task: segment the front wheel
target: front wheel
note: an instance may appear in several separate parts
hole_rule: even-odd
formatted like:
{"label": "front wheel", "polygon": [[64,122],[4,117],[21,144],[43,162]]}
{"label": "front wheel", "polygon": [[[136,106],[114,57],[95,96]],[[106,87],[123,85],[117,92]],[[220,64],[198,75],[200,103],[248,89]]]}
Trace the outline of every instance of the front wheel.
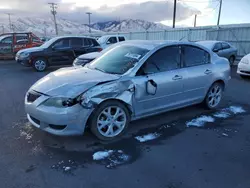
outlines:
{"label": "front wheel", "polygon": [[208,92],[204,101],[205,105],[208,109],[216,109],[219,105],[221,101],[223,92],[223,85],[219,83],[214,83],[210,88]]}
{"label": "front wheel", "polygon": [[107,101],[98,106],[96,110],[94,111],[90,120],[90,128],[92,132],[95,136],[101,140],[112,140],[118,137],[123,134],[126,129],[127,128],[130,121],[130,114],[128,110],[125,105],[118,101]]}
{"label": "front wheel", "polygon": [[48,65],[47,66],[47,61],[43,58],[38,58],[36,59],[35,59],[33,63],[33,67],[36,71],[41,72],[45,71]]}

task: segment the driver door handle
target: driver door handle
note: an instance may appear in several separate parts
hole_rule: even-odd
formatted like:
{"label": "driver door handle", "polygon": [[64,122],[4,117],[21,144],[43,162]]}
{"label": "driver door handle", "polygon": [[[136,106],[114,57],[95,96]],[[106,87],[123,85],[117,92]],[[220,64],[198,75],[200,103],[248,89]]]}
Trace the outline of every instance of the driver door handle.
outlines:
{"label": "driver door handle", "polygon": [[211,74],[212,72],[212,71],[208,69],[203,73],[207,74]]}
{"label": "driver door handle", "polygon": [[179,75],[175,75],[172,79],[173,80],[181,80],[182,78],[183,77]]}

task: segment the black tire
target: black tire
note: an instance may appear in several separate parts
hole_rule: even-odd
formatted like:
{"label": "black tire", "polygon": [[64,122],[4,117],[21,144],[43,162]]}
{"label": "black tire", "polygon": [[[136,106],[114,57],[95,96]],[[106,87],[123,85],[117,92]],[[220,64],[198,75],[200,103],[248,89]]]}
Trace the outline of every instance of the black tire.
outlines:
{"label": "black tire", "polygon": [[[208,109],[213,110],[211,109],[215,109],[220,105],[221,99],[222,101],[224,87],[222,83],[216,82],[209,88],[209,89],[203,103],[204,103],[205,107]],[[214,105],[214,106],[210,104],[210,100],[211,101],[213,97],[210,96],[210,92],[211,92],[217,87],[219,87],[220,88],[221,94],[218,104]],[[215,99],[218,100],[218,98]]]}
{"label": "black tire", "polygon": [[231,57],[228,59],[231,67],[232,66],[234,65],[235,57],[234,56],[229,56]]}
{"label": "black tire", "polygon": [[[46,70],[48,66],[48,63],[46,59],[44,58],[36,58],[33,62],[33,68],[38,72],[42,72]],[[39,61],[41,64],[41,66],[36,65],[38,64]]]}
{"label": "black tire", "polygon": [[239,75],[241,76],[241,78],[245,79],[250,78],[250,76],[243,75]]}
{"label": "black tire", "polygon": [[[129,111],[125,105],[118,101],[112,100],[101,103],[96,109],[95,109],[90,118],[89,124],[90,126],[91,132],[99,139],[104,141],[108,141],[113,140],[120,136],[124,133],[128,126],[131,118],[130,115]],[[126,117],[126,123],[124,127],[120,133],[114,136],[104,136],[103,133],[102,135],[98,129],[98,124],[97,122],[99,117],[102,114],[103,110],[107,109],[109,107],[117,107],[121,108],[124,112]],[[107,130],[109,128],[108,124],[107,126]],[[113,127],[112,130],[114,130]],[[105,121],[107,121],[106,119]]]}

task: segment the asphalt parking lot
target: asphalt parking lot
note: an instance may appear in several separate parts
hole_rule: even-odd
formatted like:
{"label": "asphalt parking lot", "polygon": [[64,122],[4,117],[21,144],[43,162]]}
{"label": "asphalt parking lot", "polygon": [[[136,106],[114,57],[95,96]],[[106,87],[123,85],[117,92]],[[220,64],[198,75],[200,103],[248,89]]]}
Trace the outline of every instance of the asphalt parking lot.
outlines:
{"label": "asphalt parking lot", "polygon": [[[250,99],[250,79],[243,79],[236,75],[236,68],[232,68],[232,79],[225,93],[220,109],[213,111],[208,111],[199,105],[158,115],[131,123],[127,134],[119,140],[108,143],[99,142],[88,130],[84,136],[70,137],[59,137],[50,135],[32,127],[28,122],[24,110],[24,96],[29,87],[37,80],[56,68],[50,69],[44,73],[38,73],[29,68],[23,67],[12,61],[0,61],[0,68],[0,184],[1,188],[62,188],[66,187],[89,188],[121,188],[125,187],[162,188],[219,188],[223,187],[232,188],[245,188],[250,187],[250,181],[249,177],[250,171]],[[187,127],[188,123],[197,121],[199,117],[210,119],[208,123],[202,121],[197,123],[205,124],[201,127]],[[140,142],[139,136],[150,134],[154,135],[156,139],[146,142]],[[92,156],[100,151],[106,151],[107,157],[100,160]]]}

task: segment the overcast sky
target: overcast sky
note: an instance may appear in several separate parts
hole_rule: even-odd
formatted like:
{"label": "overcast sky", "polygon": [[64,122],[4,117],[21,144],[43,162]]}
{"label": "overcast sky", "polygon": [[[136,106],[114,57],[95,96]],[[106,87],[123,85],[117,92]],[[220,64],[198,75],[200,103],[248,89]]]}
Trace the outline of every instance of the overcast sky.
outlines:
{"label": "overcast sky", "polygon": [[[141,19],[156,22],[160,22],[169,25],[172,23],[173,7],[173,0],[166,0],[162,1],[158,0],[153,0],[149,1],[143,0],[1,0],[0,7],[0,21],[8,18],[4,13],[9,12],[14,14],[13,17],[46,17],[50,16],[50,10],[48,2],[53,2],[58,3],[58,17],[74,20],[83,23],[87,23],[87,16],[85,13],[88,11],[92,12],[92,22],[111,20],[128,19],[128,18],[135,19]],[[219,0],[177,0],[177,20],[179,25],[186,25],[190,26],[193,24],[194,14],[198,14],[197,21],[197,25],[216,25],[217,20]],[[238,23],[245,23],[250,21],[250,14],[248,13],[250,9],[250,0],[223,0],[222,14],[221,19],[221,24]]]}

